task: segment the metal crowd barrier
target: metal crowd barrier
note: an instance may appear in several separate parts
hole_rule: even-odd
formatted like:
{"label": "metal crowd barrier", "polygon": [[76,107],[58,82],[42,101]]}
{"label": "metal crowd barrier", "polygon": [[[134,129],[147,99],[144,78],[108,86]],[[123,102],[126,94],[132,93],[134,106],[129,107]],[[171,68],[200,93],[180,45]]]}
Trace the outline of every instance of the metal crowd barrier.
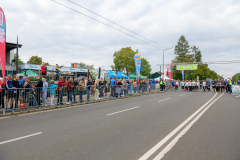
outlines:
{"label": "metal crowd barrier", "polygon": [[127,96],[131,96],[144,94],[158,92],[159,90],[159,84],[140,84],[135,86],[131,85],[119,85],[121,86],[115,85],[114,86],[108,85],[103,85],[96,89],[94,85],[84,88],[84,91],[79,91],[77,87],[72,88],[64,87],[60,88],[56,87],[49,87],[44,92],[43,89],[34,87],[32,88],[21,88],[15,89],[11,88],[8,90],[2,88],[0,94],[0,101],[2,102],[0,106],[0,113],[4,114],[8,112],[16,112],[22,110],[28,110],[40,108],[48,108],[55,107],[61,105],[68,105],[76,103],[87,103],[91,101],[99,101],[104,99],[108,99],[121,98]]}

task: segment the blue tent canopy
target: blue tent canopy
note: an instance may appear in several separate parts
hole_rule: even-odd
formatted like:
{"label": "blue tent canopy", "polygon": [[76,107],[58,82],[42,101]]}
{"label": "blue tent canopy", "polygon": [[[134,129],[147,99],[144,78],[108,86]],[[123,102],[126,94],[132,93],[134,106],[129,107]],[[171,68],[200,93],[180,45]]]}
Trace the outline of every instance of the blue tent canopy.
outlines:
{"label": "blue tent canopy", "polygon": [[123,79],[129,78],[129,76],[122,74],[124,73],[118,72],[117,77],[118,79],[125,78]]}
{"label": "blue tent canopy", "polygon": [[114,78],[115,77],[116,79],[116,74],[114,72],[110,71],[107,73],[110,74],[110,78]]}

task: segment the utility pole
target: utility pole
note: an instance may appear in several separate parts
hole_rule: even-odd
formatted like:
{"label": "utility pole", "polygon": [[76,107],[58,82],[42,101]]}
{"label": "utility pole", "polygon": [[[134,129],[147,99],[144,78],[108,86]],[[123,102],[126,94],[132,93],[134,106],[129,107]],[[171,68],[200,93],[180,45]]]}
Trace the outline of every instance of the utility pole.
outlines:
{"label": "utility pole", "polygon": [[16,60],[16,75],[18,72],[18,46],[19,48],[18,43],[18,35],[17,38],[17,47]]}

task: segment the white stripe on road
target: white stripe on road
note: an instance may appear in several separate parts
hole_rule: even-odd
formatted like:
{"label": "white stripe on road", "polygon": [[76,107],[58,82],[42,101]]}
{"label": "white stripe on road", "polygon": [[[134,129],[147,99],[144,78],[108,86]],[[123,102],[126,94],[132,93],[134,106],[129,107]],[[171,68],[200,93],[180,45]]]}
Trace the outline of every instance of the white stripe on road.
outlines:
{"label": "white stripe on road", "polygon": [[9,140],[1,142],[0,141],[0,145],[4,144],[15,141],[23,139],[34,136],[41,134],[42,134],[42,132],[38,132],[38,133],[33,134],[21,137]]}
{"label": "white stripe on road", "polygon": [[120,111],[108,114],[106,115],[108,116],[116,114],[127,111],[135,109],[141,107],[139,106],[131,108],[124,110]]}
{"label": "white stripe on road", "polygon": [[168,99],[159,100],[158,102],[166,101],[167,100],[172,99],[170,98],[166,98]]}
{"label": "white stripe on road", "polygon": [[145,160],[147,159],[153,154],[164,144],[175,134],[189,122],[194,117],[205,107],[216,97],[217,93],[211,98],[211,99],[200,108],[187,119],[175,129],[163,139],[152,148],[146,153],[141,157],[140,156],[139,160]]}
{"label": "white stripe on road", "polygon": [[181,94],[183,95],[178,95],[180,96],[184,96],[186,94]]}
{"label": "white stripe on road", "polygon": [[216,99],[205,108],[196,118],[192,120],[192,122],[187,125],[172,141],[152,160],[161,160],[167,152],[171,150],[171,149],[178,141],[193,125],[193,124],[197,122],[197,120],[199,120],[204,113],[213,105],[216,101],[224,95],[224,93]]}

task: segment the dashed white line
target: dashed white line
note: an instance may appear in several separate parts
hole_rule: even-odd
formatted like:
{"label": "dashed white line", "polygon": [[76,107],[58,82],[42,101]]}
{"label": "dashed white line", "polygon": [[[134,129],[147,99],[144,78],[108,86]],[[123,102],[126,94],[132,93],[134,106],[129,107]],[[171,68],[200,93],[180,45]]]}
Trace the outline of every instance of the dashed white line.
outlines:
{"label": "dashed white line", "polygon": [[135,109],[141,107],[139,106],[131,108],[124,110],[123,110],[116,112],[108,114],[106,115],[108,116],[116,114],[127,111]]}
{"label": "dashed white line", "polygon": [[183,96],[187,94],[181,94],[183,95],[179,95],[179,96]]}
{"label": "dashed white line", "polygon": [[213,96],[213,97],[200,108],[188,118],[181,124],[170,133],[163,139],[159,142],[152,148],[146,153],[141,157],[140,156],[139,160],[146,160],[153,154],[163,145],[172,137],[181,129],[191,120],[204,108],[216,97],[217,93]]}
{"label": "dashed white line", "polygon": [[34,136],[41,134],[43,133],[41,132],[37,132],[39,133],[36,133],[28,135],[21,137],[9,140],[1,142],[0,141],[0,145],[4,144],[15,141],[23,139]]}
{"label": "dashed white line", "polygon": [[172,98],[167,98],[165,99],[157,101],[160,102],[168,100]]}

